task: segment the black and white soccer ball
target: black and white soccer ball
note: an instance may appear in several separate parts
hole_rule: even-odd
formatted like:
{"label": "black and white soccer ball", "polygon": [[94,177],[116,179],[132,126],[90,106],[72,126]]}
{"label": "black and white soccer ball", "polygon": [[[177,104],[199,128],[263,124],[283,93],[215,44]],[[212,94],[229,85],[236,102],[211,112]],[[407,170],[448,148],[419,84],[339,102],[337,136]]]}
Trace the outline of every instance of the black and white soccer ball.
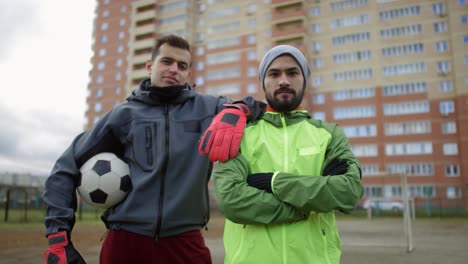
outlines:
{"label": "black and white soccer ball", "polygon": [[80,169],[81,175],[81,179],[77,189],[82,199],[87,203],[95,207],[107,209],[116,205],[125,199],[132,186],[128,165],[114,154],[107,152],[102,152],[92,157],[82,165]]}

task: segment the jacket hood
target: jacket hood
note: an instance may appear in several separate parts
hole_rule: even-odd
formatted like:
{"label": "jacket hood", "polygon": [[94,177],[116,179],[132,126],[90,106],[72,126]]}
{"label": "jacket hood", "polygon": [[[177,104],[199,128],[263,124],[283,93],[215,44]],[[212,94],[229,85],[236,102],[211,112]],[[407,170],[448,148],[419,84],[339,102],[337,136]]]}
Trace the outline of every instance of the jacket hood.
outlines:
{"label": "jacket hood", "polygon": [[127,101],[137,101],[152,105],[171,104],[180,104],[191,98],[195,97],[195,92],[187,83],[184,85],[177,85],[164,87],[163,89],[176,89],[181,91],[170,97],[165,97],[160,95],[160,91],[155,92],[156,89],[162,89],[157,87],[152,86],[149,78],[142,81],[139,85],[131,94],[127,99]]}

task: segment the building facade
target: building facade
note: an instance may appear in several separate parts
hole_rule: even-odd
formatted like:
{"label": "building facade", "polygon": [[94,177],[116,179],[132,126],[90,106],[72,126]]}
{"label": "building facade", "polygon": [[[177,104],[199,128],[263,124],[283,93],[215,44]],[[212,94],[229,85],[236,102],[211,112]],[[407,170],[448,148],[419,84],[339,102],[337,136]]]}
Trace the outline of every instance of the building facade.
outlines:
{"label": "building facade", "polygon": [[366,197],[400,198],[402,194],[400,173],[407,175],[409,193],[417,202],[445,208],[468,208],[468,0],[236,0],[142,0],[136,1],[98,0],[95,17],[92,65],[88,90],[86,118],[88,128],[116,104],[122,102],[140,81],[149,76],[144,67],[158,36],[170,33],[182,34],[193,46],[192,82],[200,92],[225,95],[235,100],[247,95],[263,100],[263,90],[257,79],[258,64],[265,51],[277,44],[291,44],[301,49],[309,60],[313,71],[303,104],[316,118],[339,124],[350,139],[353,150],[362,164]]}

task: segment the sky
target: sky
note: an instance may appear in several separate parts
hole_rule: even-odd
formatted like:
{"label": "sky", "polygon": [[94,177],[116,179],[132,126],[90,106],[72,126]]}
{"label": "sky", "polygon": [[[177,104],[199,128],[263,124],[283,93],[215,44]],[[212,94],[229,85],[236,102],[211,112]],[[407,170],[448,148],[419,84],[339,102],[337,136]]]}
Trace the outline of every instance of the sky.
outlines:
{"label": "sky", "polygon": [[0,172],[22,172],[37,175],[48,175],[55,162],[70,144],[74,137],[82,131],[85,123],[86,93],[89,80],[88,74],[91,68],[93,24],[96,0],[0,0],[0,146]]}

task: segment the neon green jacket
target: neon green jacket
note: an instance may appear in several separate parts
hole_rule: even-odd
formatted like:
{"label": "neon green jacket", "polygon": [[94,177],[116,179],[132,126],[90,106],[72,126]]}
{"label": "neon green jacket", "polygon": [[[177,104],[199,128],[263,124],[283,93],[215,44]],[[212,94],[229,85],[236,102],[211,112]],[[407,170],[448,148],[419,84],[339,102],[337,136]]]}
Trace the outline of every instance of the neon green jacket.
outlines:
{"label": "neon green jacket", "polygon": [[[239,155],[225,163],[219,163],[214,174],[214,183],[219,206],[226,218],[224,233],[225,264],[253,263],[284,264],[309,263],[328,264],[340,262],[341,246],[335,219],[334,210],[339,210],[348,213],[353,210],[362,194],[361,174],[358,162],[351,151],[349,143],[343,132],[338,126],[313,119],[305,110],[298,110],[287,113],[266,112],[261,119],[248,125],[245,130]],[[272,194],[247,185],[246,178],[250,173],[275,172],[271,182]],[[334,176],[322,176],[323,168],[333,159],[346,160],[349,168],[346,174]]]}

